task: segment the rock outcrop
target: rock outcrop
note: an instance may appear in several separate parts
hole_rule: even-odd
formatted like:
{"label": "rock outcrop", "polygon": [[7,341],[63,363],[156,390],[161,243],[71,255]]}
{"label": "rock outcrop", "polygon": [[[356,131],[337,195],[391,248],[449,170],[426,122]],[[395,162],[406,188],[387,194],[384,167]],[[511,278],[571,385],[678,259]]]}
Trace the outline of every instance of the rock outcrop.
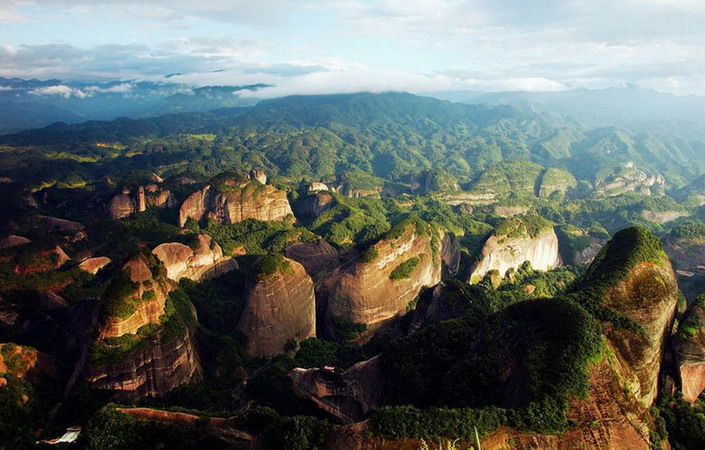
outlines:
{"label": "rock outcrop", "polygon": [[184,326],[175,336],[171,336],[167,339],[164,331],[142,338],[144,343],[128,354],[122,356],[120,361],[105,363],[98,362],[91,365],[85,377],[94,388],[115,391],[116,396],[122,400],[135,400],[147,396],[157,396],[162,395],[181,385],[200,380],[202,373],[200,362],[193,345],[194,328]]}
{"label": "rock outcrop", "polygon": [[415,299],[422,287],[437,284],[441,278],[441,244],[442,236],[428,225],[420,221],[409,221],[397,225],[384,237],[368,249],[362,258],[338,269],[325,280],[325,290],[328,294],[325,317],[325,324],[329,334],[341,338],[340,328],[346,324],[362,324],[367,329],[357,337],[364,340],[384,323],[406,311],[410,302]]}
{"label": "rock outcrop", "polygon": [[80,263],[78,267],[83,270],[92,274],[95,274],[99,271],[106,266],[111,263],[111,259],[107,257],[93,257],[84,260]]}
{"label": "rock outcrop", "polygon": [[169,294],[174,288],[174,284],[166,278],[166,269],[152,255],[142,252],[128,261],[123,267],[122,272],[106,290],[105,310],[99,336],[103,339],[117,337],[127,334],[135,334],[142,326],[159,323],[161,317],[164,313],[166,300]]}
{"label": "rock outcrop", "polygon": [[296,243],[287,247],[284,252],[285,256],[303,265],[307,272],[315,281],[319,281],[325,274],[334,270],[339,265],[339,256],[338,251],[323,239],[319,239],[314,241]]}
{"label": "rock outcrop", "polygon": [[0,250],[4,250],[10,248],[19,246],[33,242],[29,239],[21,236],[13,235],[9,235],[0,239]]}
{"label": "rock outcrop", "polygon": [[181,206],[179,213],[179,224],[183,227],[189,218],[199,221],[210,218],[222,223],[234,223],[251,218],[264,221],[279,221],[293,214],[285,192],[281,191],[270,185],[264,185],[256,180],[251,180],[247,178],[234,180],[229,178],[215,180],[210,184],[190,195]]}
{"label": "rock outcrop", "polygon": [[115,220],[125,218],[135,213],[146,211],[147,208],[159,208],[172,207],[176,206],[176,200],[173,194],[168,190],[155,183],[151,183],[145,186],[139,185],[134,191],[127,188],[122,189],[121,193],[114,196],[108,203],[107,208],[110,218]]}
{"label": "rock outcrop", "polygon": [[311,369],[295,368],[288,374],[292,381],[292,389],[298,397],[312,402],[317,406],[341,422],[350,423],[360,420],[372,409],[382,406],[385,401],[385,383],[379,356],[368,360],[357,363],[343,373],[332,368],[315,368]]}
{"label": "rock outcrop", "polygon": [[650,175],[636,167],[634,163],[630,162],[619,168],[595,185],[594,195],[598,197],[612,197],[629,192],[635,192],[647,195],[660,197],[665,195],[665,178],[660,174]]}
{"label": "rock outcrop", "polygon": [[559,265],[558,239],[552,226],[547,222],[537,217],[520,218],[510,219],[500,224],[491,236],[487,238],[480,252],[479,257],[472,270],[470,277],[470,283],[477,283],[488,273],[496,271],[500,277],[504,277],[509,269],[515,270],[528,261],[535,270],[549,270]]}
{"label": "rock outcrop", "polygon": [[324,191],[328,191],[329,187],[324,183],[320,182],[312,182],[307,188],[307,193],[310,193],[308,194]]}
{"label": "rock outcrop", "polygon": [[229,271],[237,268],[237,263],[233,258],[224,256],[221,247],[208,235],[196,235],[194,239],[194,243],[190,246],[180,243],[164,243],[154,248],[153,252],[166,268],[168,278],[174,281],[178,281],[182,278],[187,278],[195,281],[199,281],[219,276]]}
{"label": "rock outcrop", "polygon": [[55,377],[57,374],[56,364],[54,358],[47,354],[39,351],[31,347],[17,345],[12,343],[0,343],[0,380],[4,374],[9,374],[19,378],[26,379],[34,383],[41,381],[41,379]]}
{"label": "rock outcrop", "polygon": [[610,311],[621,319],[603,322],[603,331],[625,371],[624,377],[633,396],[646,407],[650,407],[656,397],[658,380],[666,338],[670,331],[678,303],[678,286],[672,266],[659,241],[647,230],[636,227],[619,231],[601,251],[589,268],[584,279],[574,295],[583,302],[598,304],[603,310]]}
{"label": "rock outcrop", "polygon": [[[178,386],[199,379],[202,371],[193,343],[195,328],[195,311],[192,305],[182,298],[173,299],[168,297],[175,284],[166,278],[166,270],[150,252],[142,251],[125,263],[122,271],[107,289],[98,339],[93,345],[91,363],[85,376],[94,388],[114,390],[120,400],[133,400],[141,397],[161,395]],[[173,303],[167,308],[167,302]]]}
{"label": "rock outcrop", "polygon": [[441,243],[442,277],[443,278],[452,278],[459,274],[461,258],[461,250],[459,241],[453,233],[444,233]]}
{"label": "rock outcrop", "polygon": [[326,211],[330,209],[337,204],[334,197],[328,192],[316,192],[299,199],[295,204],[295,209],[296,217],[303,220],[313,220],[317,218]]}
{"label": "rock outcrop", "polygon": [[705,301],[701,300],[692,305],[684,316],[677,335],[674,340],[674,350],[678,375],[684,400],[693,403],[705,389]]}
{"label": "rock outcrop", "polygon": [[314,284],[304,267],[297,262],[278,255],[268,255],[259,262],[260,272],[247,283],[244,296],[244,308],[237,324],[237,329],[247,336],[248,340],[245,349],[250,356],[259,357],[271,356],[282,353],[286,344],[291,340],[302,341],[316,335],[316,322]]}

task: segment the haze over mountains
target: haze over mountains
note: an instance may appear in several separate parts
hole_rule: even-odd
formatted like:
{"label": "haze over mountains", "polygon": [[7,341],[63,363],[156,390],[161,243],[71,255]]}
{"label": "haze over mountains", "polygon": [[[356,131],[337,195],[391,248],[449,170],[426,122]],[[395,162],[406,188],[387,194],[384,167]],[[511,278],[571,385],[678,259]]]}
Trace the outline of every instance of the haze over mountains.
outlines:
{"label": "haze over mountains", "polygon": [[[169,113],[202,112],[223,108],[254,105],[268,95],[266,89],[269,85],[262,83],[243,86],[194,86],[168,82],[138,81],[65,82],[58,80],[35,80],[0,78],[0,133],[7,133],[45,126],[58,121],[73,123],[90,120],[111,120],[119,117],[138,118],[153,117]],[[448,91],[426,94],[441,99],[464,103],[505,104],[529,111],[557,114],[586,127],[621,126],[637,131],[670,131],[690,137],[701,135],[705,127],[705,98],[696,95],[678,96],[636,87],[597,89],[576,89],[557,92],[494,92]]]}

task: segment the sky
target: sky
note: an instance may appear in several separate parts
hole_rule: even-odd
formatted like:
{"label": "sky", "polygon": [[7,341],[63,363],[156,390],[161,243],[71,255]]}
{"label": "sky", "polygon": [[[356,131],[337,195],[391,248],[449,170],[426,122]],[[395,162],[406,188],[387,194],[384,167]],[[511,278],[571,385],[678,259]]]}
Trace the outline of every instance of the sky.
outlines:
{"label": "sky", "polygon": [[395,90],[423,93],[453,90],[494,91],[515,90],[542,91],[634,85],[679,95],[705,95],[705,0],[255,0],[0,0],[0,76],[74,81],[127,80],[171,81],[195,85],[237,85],[266,83],[274,86],[251,94],[257,96]]}

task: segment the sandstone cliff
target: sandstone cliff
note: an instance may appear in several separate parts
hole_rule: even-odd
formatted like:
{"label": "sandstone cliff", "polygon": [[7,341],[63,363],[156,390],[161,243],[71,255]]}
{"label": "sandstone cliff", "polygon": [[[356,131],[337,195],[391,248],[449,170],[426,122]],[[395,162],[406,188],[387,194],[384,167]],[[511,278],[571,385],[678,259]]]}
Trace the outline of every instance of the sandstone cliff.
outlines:
{"label": "sandstone cliff", "polygon": [[54,358],[46,353],[40,352],[31,347],[17,345],[12,343],[0,343],[0,387],[3,385],[3,374],[9,374],[19,378],[23,378],[35,383],[41,381],[41,379],[49,377],[55,377],[57,373],[56,364]]}
{"label": "sandstone cliff", "polygon": [[218,179],[188,197],[181,206],[179,213],[179,224],[183,227],[189,218],[200,221],[209,217],[223,223],[234,223],[250,218],[266,221],[276,221],[281,220],[293,213],[285,192],[281,191],[270,185],[264,185],[256,180],[252,180],[248,177],[244,180]]}
{"label": "sandstone cliff", "polygon": [[105,363],[101,361],[95,362],[89,367],[86,377],[94,388],[112,390],[120,400],[136,400],[142,397],[162,395],[180,385],[200,380],[202,370],[193,343],[194,327],[184,327],[167,337],[165,330],[141,339],[143,343],[134,350],[123,355],[117,361]]}
{"label": "sandstone cliff", "polygon": [[406,312],[408,305],[418,294],[422,287],[434,285],[441,280],[441,236],[426,223],[409,221],[396,226],[384,237],[368,249],[362,258],[338,269],[325,282],[325,291],[328,295],[325,317],[325,324],[329,333],[340,338],[350,338],[342,335],[340,328],[348,324],[363,324],[366,328],[365,332],[360,334],[361,339],[368,337],[383,324],[396,316]]}
{"label": "sandstone cliff", "polygon": [[100,338],[119,337],[126,334],[135,334],[140,327],[158,322],[163,314],[167,297],[174,288],[174,284],[167,279],[164,267],[153,256],[143,251],[129,260],[123,267],[121,274],[116,277],[106,291],[106,297],[104,301],[104,314],[100,329]]}
{"label": "sandstone cliff", "polygon": [[362,419],[371,410],[384,404],[384,378],[381,371],[379,356],[356,364],[344,372],[326,368],[322,369],[316,368],[310,369],[296,368],[289,373],[294,393],[299,397],[310,401],[343,423],[351,423]]}
{"label": "sandstone cliff", "polygon": [[511,219],[501,223],[493,233],[484,243],[477,261],[473,267],[470,278],[470,282],[477,283],[488,273],[496,270],[500,277],[504,277],[509,269],[515,270],[528,261],[535,270],[549,270],[559,265],[558,239],[552,225],[537,217],[527,217]]}
{"label": "sandstone cliff", "polygon": [[111,259],[107,257],[91,257],[93,258],[88,258],[82,261],[78,266],[81,269],[92,274],[95,274],[99,271],[106,266],[111,263]]}
{"label": "sandstone cliff", "polygon": [[314,192],[298,200],[295,204],[295,211],[296,217],[302,220],[313,220],[329,209],[336,205],[335,197],[327,192]]}
{"label": "sandstone cliff", "polygon": [[159,208],[172,207],[176,205],[176,200],[173,194],[168,190],[157,184],[151,183],[145,186],[140,185],[134,190],[127,188],[122,189],[121,193],[116,195],[110,199],[107,206],[108,214],[111,219],[120,219],[128,217],[135,213],[144,211],[148,208]]}
{"label": "sandstone cliff", "polygon": [[261,357],[276,355],[283,352],[285,346],[290,340],[301,341],[316,335],[316,323],[314,285],[312,280],[303,266],[295,261],[279,256],[269,255],[260,261],[259,273],[251,279],[246,287],[244,297],[244,308],[237,325],[237,329],[247,336],[248,340],[245,349],[250,356]]}
{"label": "sandstone cliff", "polygon": [[583,281],[574,295],[577,299],[596,311],[602,319],[603,332],[625,370],[625,380],[632,395],[643,405],[650,406],[656,397],[658,380],[666,338],[670,331],[678,302],[678,286],[671,264],[660,243],[649,231],[636,227],[623,230],[616,234],[601,251],[590,266]]}
{"label": "sandstone cliff", "polygon": [[116,396],[123,400],[133,400],[140,397],[162,395],[177,386],[200,379],[201,367],[193,343],[196,320],[194,308],[187,299],[172,292],[176,286],[168,279],[165,267],[150,252],[142,251],[127,262],[108,288],[103,303],[103,317],[100,324],[98,340],[93,343],[91,363],[85,376],[93,387],[115,391]]}
{"label": "sandstone cliff", "polygon": [[678,334],[674,340],[674,349],[678,375],[684,400],[693,403],[705,389],[705,308],[704,301],[700,300],[689,308],[680,325]]}
{"label": "sandstone cliff", "polygon": [[317,282],[327,273],[334,270],[339,265],[339,252],[323,239],[319,239],[311,242],[302,242],[293,244],[287,247],[284,252],[287,257],[302,264],[310,276]]}
{"label": "sandstone cliff", "polygon": [[233,258],[224,256],[221,247],[208,235],[196,235],[192,246],[185,245],[180,243],[164,243],[154,248],[153,252],[166,268],[168,278],[174,281],[179,281],[182,277],[197,281],[215,277],[237,268],[237,263]]}

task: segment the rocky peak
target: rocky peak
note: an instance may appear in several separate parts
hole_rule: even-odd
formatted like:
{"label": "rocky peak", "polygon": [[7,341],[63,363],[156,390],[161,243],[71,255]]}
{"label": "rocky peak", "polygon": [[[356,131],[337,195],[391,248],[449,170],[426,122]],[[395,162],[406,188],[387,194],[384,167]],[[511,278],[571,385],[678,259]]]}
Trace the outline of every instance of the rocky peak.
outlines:
{"label": "rocky peak", "polygon": [[166,268],[168,278],[174,281],[179,281],[182,277],[197,281],[215,277],[237,268],[237,263],[233,258],[224,256],[221,247],[209,236],[200,234],[193,237],[194,241],[191,246],[180,243],[162,243],[152,251]]}
{"label": "rocky peak", "polygon": [[244,308],[237,325],[237,329],[247,336],[246,352],[251,356],[258,357],[272,356],[283,352],[286,344],[291,340],[302,341],[316,335],[316,302],[314,292],[314,283],[301,264],[277,254],[270,254],[259,261],[257,274],[251,278],[246,287],[244,297]]}
{"label": "rocky peak", "polygon": [[486,240],[480,252],[478,259],[471,272],[470,281],[475,284],[491,272],[496,272],[500,278],[504,277],[509,269],[515,270],[528,261],[535,270],[549,270],[559,265],[558,239],[552,225],[547,221],[537,216],[524,216],[503,221]]}
{"label": "rocky peak", "polygon": [[268,178],[266,174],[263,170],[258,170],[254,169],[250,171],[249,176],[254,180],[258,180],[261,184],[265,185],[267,184]]}
{"label": "rocky peak", "polygon": [[266,221],[277,221],[293,214],[285,192],[281,191],[270,185],[265,185],[258,181],[251,181],[248,174],[242,175],[226,173],[212,179],[210,183],[189,196],[182,205],[179,212],[179,224],[183,227],[189,218],[200,221],[206,218],[211,218],[223,223],[234,223],[251,218]]}
{"label": "rocky peak", "polygon": [[705,389],[705,295],[703,295],[691,306],[684,316],[674,341],[674,350],[676,358],[678,375],[683,395],[683,400],[693,403]]}
{"label": "rocky peak", "polygon": [[121,193],[112,197],[108,203],[107,208],[110,218],[115,220],[125,218],[135,213],[145,211],[149,208],[163,208],[175,206],[176,200],[173,194],[159,184],[153,183],[149,183],[146,188],[141,183],[136,189],[122,188]]}
{"label": "rocky peak", "polygon": [[[330,334],[345,339],[365,339],[386,322],[405,312],[409,304],[418,294],[423,287],[434,285],[440,281],[442,269],[441,252],[442,235],[421,220],[399,223],[384,237],[365,251],[361,258],[338,269],[326,279],[324,292],[328,292],[325,324]],[[358,327],[362,325],[366,330],[355,337],[344,331],[352,325]]]}
{"label": "rocky peak", "polygon": [[594,260],[573,296],[602,318],[603,331],[625,371],[629,390],[640,403],[648,407],[653,403],[657,393],[657,386],[666,338],[671,328],[678,301],[678,286],[672,266],[659,241],[646,229],[635,227],[620,231],[609,241]]}
{"label": "rocky peak", "polygon": [[165,303],[169,293],[174,289],[174,284],[167,279],[165,267],[150,253],[142,251],[127,262],[108,288],[104,300],[104,311],[100,334],[101,338],[118,337],[127,334],[135,334],[141,326],[159,322],[160,318],[164,313]]}

